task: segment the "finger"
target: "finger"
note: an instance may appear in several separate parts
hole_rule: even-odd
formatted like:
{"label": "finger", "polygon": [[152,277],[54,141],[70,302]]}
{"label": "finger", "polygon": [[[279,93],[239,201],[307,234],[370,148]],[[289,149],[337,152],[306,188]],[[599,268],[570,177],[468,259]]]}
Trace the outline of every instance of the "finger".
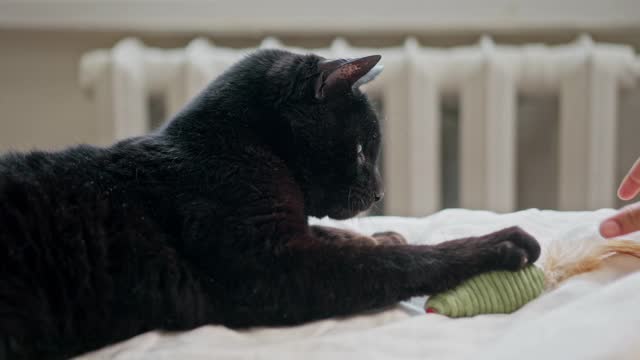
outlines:
{"label": "finger", "polygon": [[618,213],[602,222],[600,226],[600,233],[603,237],[608,238],[628,234],[633,232],[640,231],[640,203],[635,203],[621,209]]}
{"label": "finger", "polygon": [[623,200],[629,200],[636,196],[640,191],[640,157],[631,168],[629,172],[622,181],[618,190],[618,197]]}

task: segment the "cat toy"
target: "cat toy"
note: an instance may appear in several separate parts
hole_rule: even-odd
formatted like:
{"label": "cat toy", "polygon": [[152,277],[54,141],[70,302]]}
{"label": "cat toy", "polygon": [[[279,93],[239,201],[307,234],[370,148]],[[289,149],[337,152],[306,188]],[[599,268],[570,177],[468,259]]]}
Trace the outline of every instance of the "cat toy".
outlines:
{"label": "cat toy", "polygon": [[605,259],[614,254],[626,254],[640,258],[640,243],[629,240],[603,240],[599,238],[590,241],[583,241],[578,244],[570,241],[552,241],[545,250],[541,267],[530,265],[518,271],[494,271],[474,276],[453,289],[429,297],[425,304],[426,313],[435,313],[455,318],[460,317],[468,317],[483,314],[507,314],[517,310],[546,291],[551,290],[564,280],[576,275],[596,270],[600,267]]}

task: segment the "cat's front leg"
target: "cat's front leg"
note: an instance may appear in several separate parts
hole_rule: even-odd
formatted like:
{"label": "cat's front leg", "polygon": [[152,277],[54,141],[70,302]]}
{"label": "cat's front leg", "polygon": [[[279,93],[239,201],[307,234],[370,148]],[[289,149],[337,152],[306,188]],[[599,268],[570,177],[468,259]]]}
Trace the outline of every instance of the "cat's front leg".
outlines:
{"label": "cat's front leg", "polygon": [[252,294],[249,316],[234,313],[232,326],[275,325],[292,324],[334,316],[349,315],[361,311],[384,307],[413,296],[437,293],[452,288],[473,275],[492,270],[517,270],[535,261],[539,257],[540,249],[535,239],[521,229],[513,227],[482,236],[455,240],[435,245],[359,246],[352,242],[340,243],[322,240],[318,238],[308,238],[293,239],[275,258],[269,261],[269,270],[249,284],[248,292]]}
{"label": "cat's front leg", "polygon": [[408,243],[401,234],[391,231],[374,233],[373,235],[369,236],[348,230],[325,226],[315,225],[309,227],[313,238],[319,241],[340,244],[348,244],[364,246],[391,245],[403,245]]}

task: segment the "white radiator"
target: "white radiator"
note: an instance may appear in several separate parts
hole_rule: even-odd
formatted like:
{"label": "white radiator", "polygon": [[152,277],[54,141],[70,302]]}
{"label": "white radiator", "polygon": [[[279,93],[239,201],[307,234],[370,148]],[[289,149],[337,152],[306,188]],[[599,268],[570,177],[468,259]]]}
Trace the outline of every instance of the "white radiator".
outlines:
{"label": "white radiator", "polygon": [[[634,86],[640,72],[640,60],[629,46],[595,43],[586,35],[573,43],[556,46],[535,44],[519,46],[496,45],[490,38],[484,38],[476,45],[450,48],[423,48],[411,37],[400,47],[376,49],[355,48],[337,38],[329,48],[317,49],[288,48],[302,53],[311,51],[330,58],[346,57],[378,53],[382,55],[385,72],[365,90],[382,99],[384,106],[384,141],[385,213],[397,215],[425,215],[441,209],[441,124],[440,103],[443,96],[454,94],[460,98],[459,199],[460,207],[512,212],[516,205],[516,101],[518,94],[556,94],[559,99],[558,209],[591,209],[615,206],[617,115],[619,88]],[[118,139],[147,132],[150,127],[148,101],[150,95],[163,95],[168,113],[174,113],[228,66],[253,49],[234,49],[218,47],[203,39],[196,39],[184,48],[167,50],[147,47],[136,39],[124,39],[112,49],[94,51],[85,55],[81,62],[80,78],[83,87],[90,91],[95,100],[101,141],[106,144]],[[261,47],[286,48],[274,38],[263,40]]]}

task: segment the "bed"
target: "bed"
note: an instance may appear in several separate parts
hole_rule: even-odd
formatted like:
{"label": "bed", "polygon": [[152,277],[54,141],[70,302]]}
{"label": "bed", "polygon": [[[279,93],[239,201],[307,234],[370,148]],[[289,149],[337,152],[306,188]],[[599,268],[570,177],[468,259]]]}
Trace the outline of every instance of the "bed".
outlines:
{"label": "bed", "polygon": [[[617,255],[607,259],[603,269],[571,278],[553,291],[545,294],[511,315],[486,315],[463,319],[451,319],[435,314],[425,314],[422,308],[425,298],[415,298],[387,309],[345,318],[324,320],[289,328],[261,328],[237,332],[220,326],[208,326],[177,334],[150,332],[83,356],[77,359],[389,359],[634,359],[640,359],[640,259]],[[596,236],[599,221],[614,212],[609,209],[587,212],[561,212],[532,209],[507,214],[457,209],[449,209],[424,218],[370,217],[339,221],[328,219],[311,219],[311,223],[319,223],[369,233],[385,230],[399,231],[412,243],[432,244],[455,238],[487,233],[507,226],[518,225],[535,236],[544,248],[549,241],[578,241]],[[640,241],[640,234],[624,237]]]}

